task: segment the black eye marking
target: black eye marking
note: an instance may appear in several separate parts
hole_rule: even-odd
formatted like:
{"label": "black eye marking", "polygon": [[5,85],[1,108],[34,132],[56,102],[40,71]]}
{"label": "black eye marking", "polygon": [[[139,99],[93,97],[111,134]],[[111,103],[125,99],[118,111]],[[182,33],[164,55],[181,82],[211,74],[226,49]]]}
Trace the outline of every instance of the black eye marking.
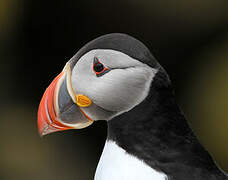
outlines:
{"label": "black eye marking", "polygon": [[110,71],[110,70],[103,65],[96,56],[95,58],[94,56],[93,66],[93,70],[95,73],[97,77],[99,77]]}
{"label": "black eye marking", "polygon": [[99,72],[103,71],[104,67],[104,65],[103,64],[99,62],[99,61],[95,56],[94,60],[94,64],[93,68],[95,72]]}

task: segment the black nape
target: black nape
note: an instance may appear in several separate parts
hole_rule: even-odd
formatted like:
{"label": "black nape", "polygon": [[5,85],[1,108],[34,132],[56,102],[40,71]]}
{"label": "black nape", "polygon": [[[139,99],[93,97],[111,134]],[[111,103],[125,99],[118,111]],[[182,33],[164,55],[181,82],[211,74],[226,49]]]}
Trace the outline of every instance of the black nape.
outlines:
{"label": "black nape", "polygon": [[108,122],[108,139],[114,141],[127,152],[132,155],[143,161],[151,167],[168,175],[170,180],[202,180],[227,179],[225,175],[220,171],[207,151],[201,145],[188,124],[182,112],[176,102],[173,89],[167,73],[161,67],[153,80],[148,96],[143,102],[131,110],[116,117]]}

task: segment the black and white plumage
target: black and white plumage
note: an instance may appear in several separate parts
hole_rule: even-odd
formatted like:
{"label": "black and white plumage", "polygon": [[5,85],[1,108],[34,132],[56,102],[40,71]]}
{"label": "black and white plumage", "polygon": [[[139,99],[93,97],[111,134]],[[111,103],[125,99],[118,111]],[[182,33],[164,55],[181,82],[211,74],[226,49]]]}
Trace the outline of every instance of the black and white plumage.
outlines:
{"label": "black and white plumage", "polygon": [[[71,72],[71,81],[67,83],[67,75],[64,76],[60,84],[57,93],[57,108],[55,110],[59,121],[70,128],[75,128],[75,124],[83,123],[83,115],[95,121],[100,120],[106,120],[108,124],[108,134],[106,144],[96,171],[95,180],[134,180],[138,179],[149,180],[222,180],[228,179],[226,174],[221,170],[217,166],[208,152],[201,145],[188,124],[182,112],[176,102],[174,92],[168,76],[166,72],[156,60],[146,46],[134,38],[125,34],[114,33],[102,36],[88,43],[69,61]],[[72,91],[77,94],[82,94],[91,99],[93,105],[78,108],[71,96]],[[94,69],[94,58],[97,58],[102,65],[102,68],[106,67],[107,71],[98,77]],[[55,131],[53,127],[48,130],[50,124],[46,126],[45,134]],[[71,90],[66,86],[73,86]],[[42,124],[39,129],[43,130]]]}

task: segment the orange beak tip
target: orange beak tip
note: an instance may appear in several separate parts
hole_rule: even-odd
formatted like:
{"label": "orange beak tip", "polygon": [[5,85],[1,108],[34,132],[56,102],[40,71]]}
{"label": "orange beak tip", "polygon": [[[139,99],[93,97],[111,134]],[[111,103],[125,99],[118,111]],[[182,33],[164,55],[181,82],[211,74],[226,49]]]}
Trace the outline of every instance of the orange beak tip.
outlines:
{"label": "orange beak tip", "polygon": [[45,135],[53,132],[60,131],[60,129],[56,127],[55,126],[53,122],[56,118],[56,114],[54,106],[55,100],[54,102],[55,95],[55,91],[58,80],[62,77],[63,73],[60,73],[52,82],[49,86],[45,91],[43,96],[40,102],[39,108],[38,110],[37,119],[38,131],[41,137]]}
{"label": "orange beak tip", "polygon": [[[54,132],[66,130],[71,129],[79,129],[84,128],[92,124],[93,120],[80,108],[82,107],[86,107],[91,106],[92,102],[87,96],[80,94],[74,97],[78,98],[77,99],[77,103],[75,103],[73,99],[72,100],[71,91],[74,96],[75,94],[73,90],[72,90],[70,78],[71,77],[70,70],[69,68],[67,72],[66,71],[66,70],[61,72],[51,83],[45,91],[40,102],[37,115],[37,122],[39,135],[42,137],[43,136]],[[61,112],[59,104],[65,104],[61,100],[62,96],[67,103],[69,99],[76,104],[74,109],[74,113],[76,113],[75,118],[71,118],[74,120],[78,118],[74,123],[69,123],[65,121],[61,113],[59,112]],[[69,97],[65,96],[66,95],[61,96],[63,92],[64,92],[68,93]],[[67,80],[69,80],[69,84],[68,82]],[[65,83],[66,81],[66,84],[62,84]],[[70,87],[67,86],[69,85]]]}

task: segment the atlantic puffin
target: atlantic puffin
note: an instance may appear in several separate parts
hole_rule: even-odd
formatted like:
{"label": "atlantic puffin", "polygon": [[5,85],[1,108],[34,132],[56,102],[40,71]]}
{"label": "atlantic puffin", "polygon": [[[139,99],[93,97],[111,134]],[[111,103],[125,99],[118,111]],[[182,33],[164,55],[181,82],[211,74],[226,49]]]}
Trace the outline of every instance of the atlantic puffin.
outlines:
{"label": "atlantic puffin", "polygon": [[200,143],[187,122],[183,113],[176,102],[173,88],[169,77],[164,69],[158,62],[147,47],[140,41],[126,34],[118,33],[112,33],[97,38],[88,43],[77,52],[66,64],[62,71],[52,82],[45,92],[41,100],[38,112],[38,129],[41,136],[54,132],[70,129],[80,129],[91,125],[94,121],[103,120],[107,121],[108,127],[107,139],[94,177],[95,180],[224,180],[228,179],[228,175],[218,167],[209,153]]}

